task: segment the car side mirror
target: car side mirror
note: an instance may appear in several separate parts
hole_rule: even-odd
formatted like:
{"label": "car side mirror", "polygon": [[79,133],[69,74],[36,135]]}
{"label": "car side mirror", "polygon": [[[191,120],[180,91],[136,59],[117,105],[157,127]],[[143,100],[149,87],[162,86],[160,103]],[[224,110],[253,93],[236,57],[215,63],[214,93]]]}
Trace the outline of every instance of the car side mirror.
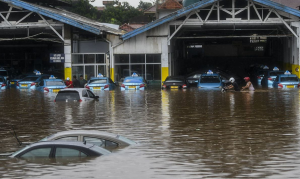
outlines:
{"label": "car side mirror", "polygon": [[95,96],[95,99],[99,99],[99,96]]}

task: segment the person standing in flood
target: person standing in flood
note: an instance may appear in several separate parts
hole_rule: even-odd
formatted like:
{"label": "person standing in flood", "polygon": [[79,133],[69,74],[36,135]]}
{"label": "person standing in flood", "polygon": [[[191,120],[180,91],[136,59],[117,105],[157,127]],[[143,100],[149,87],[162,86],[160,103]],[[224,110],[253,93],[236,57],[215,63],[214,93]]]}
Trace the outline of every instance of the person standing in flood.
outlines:
{"label": "person standing in flood", "polygon": [[229,80],[230,84],[231,83],[227,88],[228,89],[234,89],[236,91],[240,91],[240,89],[237,83],[233,77],[232,76]]}
{"label": "person standing in flood", "polygon": [[242,90],[248,89],[250,91],[254,91],[255,90],[252,83],[251,84],[250,77],[245,77],[244,79],[246,83],[246,86],[242,87]]}
{"label": "person standing in flood", "polygon": [[75,75],[73,77],[73,87],[75,88],[79,88],[80,86],[80,84],[79,79],[78,81]]}
{"label": "person standing in flood", "polygon": [[71,78],[67,77],[65,83],[67,88],[73,88],[73,82],[69,79]]}
{"label": "person standing in flood", "polygon": [[84,86],[87,82],[83,77],[83,75],[80,75],[79,83],[80,83],[79,87],[82,88],[84,88]]}

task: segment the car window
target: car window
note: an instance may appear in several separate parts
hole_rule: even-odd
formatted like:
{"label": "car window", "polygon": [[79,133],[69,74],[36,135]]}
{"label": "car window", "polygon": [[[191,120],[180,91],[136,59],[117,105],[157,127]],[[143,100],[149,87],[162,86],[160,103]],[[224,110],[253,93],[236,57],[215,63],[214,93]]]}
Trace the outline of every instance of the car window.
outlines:
{"label": "car window", "polygon": [[82,93],[83,98],[84,97],[88,97],[87,90],[83,90]]}
{"label": "car window", "polygon": [[76,91],[59,91],[57,95],[55,100],[58,101],[74,100],[75,100],[79,101],[80,99],[79,93]]}
{"label": "car window", "polygon": [[202,76],[200,80],[200,83],[220,83],[220,80],[218,76]]}
{"label": "car window", "polygon": [[90,84],[103,84],[107,83],[107,79],[91,79],[89,83]]}
{"label": "car window", "polygon": [[175,77],[166,77],[168,78],[164,81],[169,82],[184,82],[184,79],[183,78]]}
{"label": "car window", "polygon": [[38,84],[41,86],[44,86],[44,81],[42,81]]}
{"label": "car window", "polygon": [[128,77],[124,79],[124,83],[142,83],[144,81],[142,77]]}
{"label": "car window", "polygon": [[83,141],[86,141],[87,143],[91,143],[101,147],[116,147],[119,145],[116,143],[108,140],[92,137],[83,137]]}
{"label": "car window", "polygon": [[65,86],[65,83],[62,81],[46,81],[46,86]]}
{"label": "car window", "polygon": [[76,136],[67,136],[69,137],[64,137],[56,139],[54,140],[65,141],[78,141],[78,137]]}
{"label": "car window", "polygon": [[49,147],[47,148],[39,148],[31,150],[20,156],[20,157],[25,158],[29,158],[31,159],[43,157],[49,157],[51,150],[51,148]]}
{"label": "car window", "polygon": [[66,148],[62,147],[58,147],[56,148],[55,157],[58,158],[74,157],[86,157],[88,156],[84,153],[76,149]]}
{"label": "car window", "polygon": [[91,91],[87,90],[89,97],[90,98],[95,98],[95,96]]}
{"label": "car window", "polygon": [[26,77],[23,79],[19,81],[35,81],[40,77]]}
{"label": "car window", "polygon": [[298,78],[296,77],[281,77],[281,82],[298,82]]}

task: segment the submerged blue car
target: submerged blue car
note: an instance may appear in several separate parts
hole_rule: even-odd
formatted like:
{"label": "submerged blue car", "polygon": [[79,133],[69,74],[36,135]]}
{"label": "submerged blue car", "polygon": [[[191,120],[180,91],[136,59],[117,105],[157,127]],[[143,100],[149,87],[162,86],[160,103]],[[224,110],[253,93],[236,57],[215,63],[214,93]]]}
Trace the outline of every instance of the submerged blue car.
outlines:
{"label": "submerged blue car", "polygon": [[4,76],[0,76],[0,90],[4,90],[7,89],[6,80]]}
{"label": "submerged blue car", "polygon": [[278,75],[281,75],[285,73],[285,71],[281,71],[276,67],[274,67],[273,71],[271,71],[269,72],[268,81],[268,88],[273,88],[273,84],[275,80]]}
{"label": "submerged blue car", "polygon": [[133,76],[130,77],[126,77],[123,82],[121,86],[121,90],[144,90],[146,86],[146,83],[143,77],[135,75],[134,73]]}
{"label": "submerged blue car", "polygon": [[44,92],[50,92],[57,93],[62,89],[66,88],[66,86],[63,80],[61,79],[55,79],[54,77],[50,77],[50,79],[45,79],[39,82],[36,86],[36,90],[38,90]]}
{"label": "submerged blue car", "polygon": [[297,76],[297,75],[292,74],[288,71],[287,71],[283,74],[278,75],[273,83],[273,87],[276,88],[286,89],[293,88],[299,88],[300,84],[299,86],[299,80]]}
{"label": "submerged blue car", "polygon": [[222,80],[219,74],[216,74],[209,70],[208,72],[201,75],[199,79],[199,81],[197,87],[200,88],[222,88],[223,86]]}
{"label": "submerged blue car", "polygon": [[30,75],[17,82],[17,89],[25,89],[36,90],[36,85],[44,79],[49,79],[50,75],[38,73],[35,75]]}
{"label": "submerged blue car", "polygon": [[114,90],[116,87],[116,85],[111,79],[107,77],[103,77],[102,75],[98,75],[98,77],[92,77],[87,83],[86,88],[90,89],[91,91],[98,90]]}

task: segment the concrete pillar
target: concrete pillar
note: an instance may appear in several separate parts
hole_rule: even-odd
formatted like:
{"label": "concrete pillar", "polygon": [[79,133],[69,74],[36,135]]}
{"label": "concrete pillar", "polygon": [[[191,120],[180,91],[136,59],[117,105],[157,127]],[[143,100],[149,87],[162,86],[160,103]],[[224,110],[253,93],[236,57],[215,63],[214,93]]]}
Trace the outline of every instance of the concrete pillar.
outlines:
{"label": "concrete pillar", "polygon": [[165,81],[166,77],[169,76],[170,72],[169,66],[169,62],[168,43],[167,38],[166,38],[162,40],[162,46],[161,63],[161,81]]}
{"label": "concrete pillar", "polygon": [[72,54],[71,45],[71,27],[69,25],[65,24],[64,25],[63,35],[64,39],[64,51],[65,57],[64,72],[65,80],[68,76],[72,81],[72,59],[71,52]]}

